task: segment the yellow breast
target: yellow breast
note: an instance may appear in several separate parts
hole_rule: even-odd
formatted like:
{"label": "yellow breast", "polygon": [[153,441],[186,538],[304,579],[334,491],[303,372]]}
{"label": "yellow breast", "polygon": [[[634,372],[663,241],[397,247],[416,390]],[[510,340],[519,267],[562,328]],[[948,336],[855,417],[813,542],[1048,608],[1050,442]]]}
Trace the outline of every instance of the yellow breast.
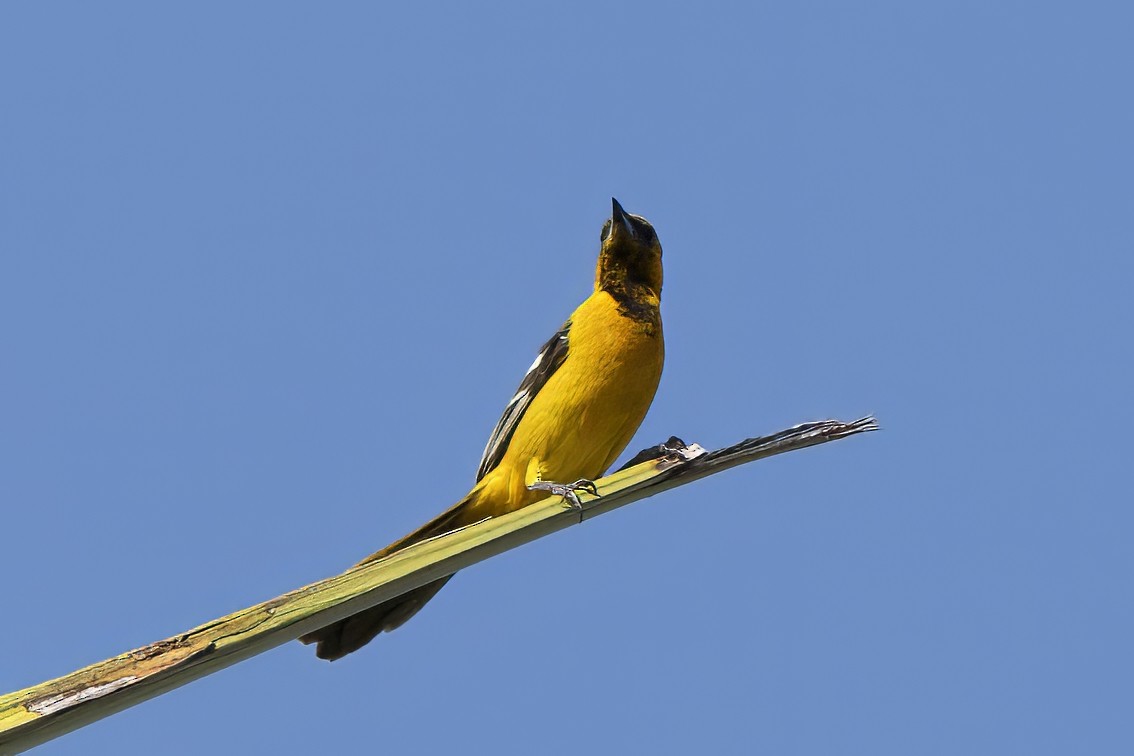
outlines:
{"label": "yellow breast", "polygon": [[592,479],[601,476],[628,444],[648,410],[660,380],[665,352],[659,317],[647,320],[625,316],[612,296],[600,289],[582,303],[572,315],[567,358],[538,393],[517,427],[500,465],[477,486],[494,502],[492,508],[512,511],[547,495],[543,492],[531,492],[526,488],[534,467],[542,480],[566,483],[582,478]]}

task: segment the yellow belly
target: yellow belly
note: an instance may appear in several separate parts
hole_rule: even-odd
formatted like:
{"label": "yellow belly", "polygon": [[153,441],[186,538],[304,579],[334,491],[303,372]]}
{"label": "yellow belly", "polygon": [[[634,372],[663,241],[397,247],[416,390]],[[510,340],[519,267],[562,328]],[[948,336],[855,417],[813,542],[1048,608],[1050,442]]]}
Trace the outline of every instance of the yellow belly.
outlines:
{"label": "yellow belly", "polygon": [[496,515],[519,508],[546,496],[546,491],[528,491],[533,466],[542,480],[565,483],[600,477],[626,447],[645,416],[655,394],[662,371],[664,349],[660,323],[647,323],[622,316],[614,299],[601,289],[590,297],[572,314],[568,357],[537,394],[518,425],[501,463],[478,484],[478,510]]}

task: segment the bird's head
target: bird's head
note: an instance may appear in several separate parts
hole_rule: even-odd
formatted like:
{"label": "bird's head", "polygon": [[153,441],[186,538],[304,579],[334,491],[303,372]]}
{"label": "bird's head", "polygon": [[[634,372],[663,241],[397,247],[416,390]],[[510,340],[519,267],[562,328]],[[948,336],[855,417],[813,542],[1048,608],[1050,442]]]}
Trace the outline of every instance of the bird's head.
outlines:
{"label": "bird's head", "polygon": [[619,202],[612,198],[612,216],[604,224],[601,236],[601,248],[596,276],[596,288],[603,288],[613,293],[617,290],[647,288],[656,296],[660,296],[663,278],[661,246],[652,225],[643,217],[625,212]]}

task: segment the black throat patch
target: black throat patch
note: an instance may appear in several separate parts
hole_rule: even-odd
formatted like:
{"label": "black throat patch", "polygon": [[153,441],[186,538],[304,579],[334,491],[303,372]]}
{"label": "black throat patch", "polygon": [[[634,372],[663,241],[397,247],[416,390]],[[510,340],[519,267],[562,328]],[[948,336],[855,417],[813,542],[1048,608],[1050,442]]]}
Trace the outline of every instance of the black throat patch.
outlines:
{"label": "black throat patch", "polygon": [[655,303],[657,297],[648,286],[629,282],[622,279],[616,279],[608,282],[604,281],[601,287],[613,297],[618,306],[619,314],[632,320],[645,324],[649,332],[653,332],[660,323],[660,312],[658,307]]}

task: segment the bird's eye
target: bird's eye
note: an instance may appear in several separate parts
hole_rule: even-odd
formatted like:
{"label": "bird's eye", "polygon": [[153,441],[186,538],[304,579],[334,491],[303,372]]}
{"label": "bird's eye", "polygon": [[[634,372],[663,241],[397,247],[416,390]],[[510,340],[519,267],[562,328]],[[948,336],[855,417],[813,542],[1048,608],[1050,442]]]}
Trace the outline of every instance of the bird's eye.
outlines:
{"label": "bird's eye", "polygon": [[611,231],[612,223],[610,219],[607,219],[603,225],[600,240],[601,241],[605,242],[609,236]]}

